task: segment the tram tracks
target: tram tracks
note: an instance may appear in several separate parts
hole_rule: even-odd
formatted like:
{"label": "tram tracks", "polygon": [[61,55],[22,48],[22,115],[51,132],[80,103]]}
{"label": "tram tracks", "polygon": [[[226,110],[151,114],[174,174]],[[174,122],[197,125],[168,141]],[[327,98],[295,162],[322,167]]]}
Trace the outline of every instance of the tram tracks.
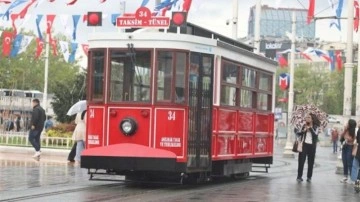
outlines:
{"label": "tram tracks", "polygon": [[[256,174],[242,180],[216,180],[209,183],[198,185],[170,185],[134,186],[130,183],[121,183],[97,185],[77,188],[69,189],[57,191],[51,191],[43,193],[15,197],[4,199],[0,199],[0,201],[7,201],[11,202],[43,199],[50,198],[60,198],[68,194],[74,194],[84,192],[91,195],[91,197],[86,198],[82,201],[92,202],[93,201],[116,201],[120,199],[123,200],[133,200],[139,198],[143,198],[146,200],[147,196],[151,196],[155,198],[164,196],[166,197],[176,197],[182,194],[190,194],[198,192],[215,190],[222,186],[226,185],[230,187],[237,185],[240,183],[248,183],[255,180],[260,181],[277,178],[285,178],[294,175],[296,168],[292,165],[296,162],[294,161],[277,160],[278,164],[271,167],[272,171],[268,174]],[[320,172],[323,171],[328,171],[335,168],[332,166],[325,166],[331,162],[327,162],[322,166],[317,165],[315,169]],[[109,192],[112,194],[103,194],[100,192]],[[100,193],[92,195],[92,193],[96,193]]]}

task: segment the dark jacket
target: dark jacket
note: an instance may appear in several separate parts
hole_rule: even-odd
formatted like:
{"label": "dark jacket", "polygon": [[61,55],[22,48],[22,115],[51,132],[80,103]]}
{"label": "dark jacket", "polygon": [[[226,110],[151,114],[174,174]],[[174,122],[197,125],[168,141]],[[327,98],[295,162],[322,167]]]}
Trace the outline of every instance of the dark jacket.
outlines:
{"label": "dark jacket", "polygon": [[31,125],[29,126],[35,126],[35,130],[43,131],[44,125],[46,118],[45,111],[40,105],[36,105],[33,109],[31,120]]}
{"label": "dark jacket", "polygon": [[[312,135],[312,142],[313,144],[318,142],[318,134],[316,134],[316,132],[318,127],[314,125],[312,125],[314,126],[310,128],[310,131]],[[306,125],[303,125],[302,129],[301,130],[297,132],[297,135],[302,139],[300,140],[305,141],[306,131],[304,132]]]}

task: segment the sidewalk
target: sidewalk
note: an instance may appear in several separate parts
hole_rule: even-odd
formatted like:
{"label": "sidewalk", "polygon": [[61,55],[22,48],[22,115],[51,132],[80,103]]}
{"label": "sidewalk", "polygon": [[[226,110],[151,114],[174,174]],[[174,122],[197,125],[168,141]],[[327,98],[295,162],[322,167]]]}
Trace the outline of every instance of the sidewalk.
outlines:
{"label": "sidewalk", "polygon": [[[35,151],[32,147],[27,147],[5,146],[0,146],[0,160],[29,160],[33,161],[32,155],[33,155]],[[67,163],[67,157],[70,151],[71,150],[63,149],[56,149],[42,148],[41,150],[42,154],[41,157],[41,161],[51,162],[62,163]]]}

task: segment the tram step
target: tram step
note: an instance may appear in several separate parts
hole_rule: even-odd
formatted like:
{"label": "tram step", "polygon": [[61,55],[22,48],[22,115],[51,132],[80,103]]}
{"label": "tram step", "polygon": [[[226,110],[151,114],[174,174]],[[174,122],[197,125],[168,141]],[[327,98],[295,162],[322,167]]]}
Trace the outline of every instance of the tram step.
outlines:
{"label": "tram step", "polygon": [[252,167],[251,172],[268,173],[268,169],[271,167],[270,164],[255,164],[253,163]]}

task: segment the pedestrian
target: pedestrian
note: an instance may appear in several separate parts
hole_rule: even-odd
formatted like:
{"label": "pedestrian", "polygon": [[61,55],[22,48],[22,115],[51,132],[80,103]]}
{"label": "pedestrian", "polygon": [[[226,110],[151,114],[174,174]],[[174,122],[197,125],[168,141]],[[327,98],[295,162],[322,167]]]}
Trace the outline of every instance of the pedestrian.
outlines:
{"label": "pedestrian", "polygon": [[306,122],[302,127],[300,131],[298,131],[297,135],[300,140],[303,141],[303,147],[301,152],[299,152],[298,163],[298,172],[297,179],[298,183],[303,181],[302,177],[303,173],[303,170],[306,158],[308,159],[308,161],[307,182],[311,182],[315,157],[317,141],[318,141],[318,137],[320,122],[317,117],[313,114],[308,113],[305,117]]}
{"label": "pedestrian", "polygon": [[358,128],[357,132],[356,139],[357,150],[354,156],[352,166],[351,174],[351,178],[352,184],[357,184],[355,185],[360,186],[360,171],[359,173],[360,165],[360,150],[359,146],[360,140],[360,121],[358,124]]}
{"label": "pedestrian", "polygon": [[21,118],[20,115],[18,115],[15,120],[16,130],[18,133],[21,129],[21,125],[20,127]]}
{"label": "pedestrian", "polygon": [[52,118],[51,116],[48,116],[46,121],[45,122],[45,131],[47,131],[53,127],[53,123]]}
{"label": "pedestrian", "polygon": [[40,139],[41,133],[44,127],[44,123],[46,118],[45,111],[40,105],[40,103],[39,99],[33,99],[32,103],[33,109],[33,110],[30,123],[29,140],[35,150],[35,154],[32,156],[35,158],[40,157],[41,152],[41,148]]}
{"label": "pedestrian", "polygon": [[85,142],[86,124],[86,110],[81,113],[78,113],[76,116],[75,120],[76,126],[73,134],[73,138],[76,142],[76,153],[75,160],[78,162],[80,162],[81,158],[80,160],[81,153],[85,147]]}
{"label": "pedestrian", "polygon": [[333,128],[331,131],[331,138],[333,146],[333,152],[334,154],[337,153],[338,145],[338,141],[339,137],[337,128]]}
{"label": "pedestrian", "polygon": [[342,157],[343,167],[344,177],[340,182],[344,183],[348,182],[348,177],[349,171],[351,176],[353,159],[352,155],[352,151],[355,139],[355,133],[357,122],[353,119],[349,119],[348,123],[345,127],[343,132],[340,137],[340,140],[343,146],[342,147]]}

